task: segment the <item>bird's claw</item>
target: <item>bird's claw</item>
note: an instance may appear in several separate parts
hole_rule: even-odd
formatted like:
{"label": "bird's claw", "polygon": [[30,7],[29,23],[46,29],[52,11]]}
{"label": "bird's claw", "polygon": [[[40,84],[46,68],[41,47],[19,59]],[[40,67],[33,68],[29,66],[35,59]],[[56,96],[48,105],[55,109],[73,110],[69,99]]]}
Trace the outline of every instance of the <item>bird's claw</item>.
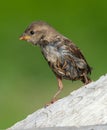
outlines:
{"label": "bird's claw", "polygon": [[54,98],[56,99],[52,99],[49,103],[45,104],[45,108],[49,106],[58,100],[59,99]]}

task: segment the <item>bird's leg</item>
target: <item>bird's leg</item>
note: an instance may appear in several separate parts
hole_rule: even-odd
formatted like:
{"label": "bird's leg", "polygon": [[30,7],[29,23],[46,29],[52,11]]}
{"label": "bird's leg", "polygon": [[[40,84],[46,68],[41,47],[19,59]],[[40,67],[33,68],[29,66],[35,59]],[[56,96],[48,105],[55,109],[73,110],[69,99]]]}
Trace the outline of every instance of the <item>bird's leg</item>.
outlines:
{"label": "bird's leg", "polygon": [[61,92],[63,88],[62,79],[58,77],[57,76],[58,86],[58,90],[53,97],[50,103],[46,104],[45,107],[49,106],[49,105],[54,103],[57,99],[56,98]]}
{"label": "bird's leg", "polygon": [[58,85],[58,90],[53,97],[51,101],[51,103],[54,103],[57,99],[56,98],[61,92],[63,88],[62,78],[57,77]]}
{"label": "bird's leg", "polygon": [[91,79],[87,77],[85,73],[83,73],[84,79],[84,83],[85,85],[91,82]]}

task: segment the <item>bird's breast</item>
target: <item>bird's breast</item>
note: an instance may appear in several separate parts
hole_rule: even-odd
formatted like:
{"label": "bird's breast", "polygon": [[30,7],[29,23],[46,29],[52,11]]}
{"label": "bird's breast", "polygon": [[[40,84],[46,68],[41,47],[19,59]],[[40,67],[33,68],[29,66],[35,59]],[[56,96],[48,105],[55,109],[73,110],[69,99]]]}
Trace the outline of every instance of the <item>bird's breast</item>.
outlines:
{"label": "bird's breast", "polygon": [[56,47],[51,45],[48,45],[43,48],[42,49],[43,54],[47,60],[47,61],[52,63],[56,63],[56,62],[59,58],[60,60],[61,54],[57,49]]}

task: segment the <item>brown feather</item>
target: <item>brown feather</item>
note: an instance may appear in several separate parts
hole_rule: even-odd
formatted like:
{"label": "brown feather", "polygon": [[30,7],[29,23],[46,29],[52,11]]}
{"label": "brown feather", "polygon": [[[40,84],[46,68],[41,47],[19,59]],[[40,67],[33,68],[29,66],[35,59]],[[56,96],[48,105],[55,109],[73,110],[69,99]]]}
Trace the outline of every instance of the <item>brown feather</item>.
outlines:
{"label": "brown feather", "polygon": [[84,84],[88,84],[91,81],[88,75],[89,74],[91,73],[91,68],[88,64],[85,58],[79,48],[72,42],[67,38],[62,35],[49,25],[47,23],[43,22],[39,21],[41,22],[35,22],[33,23],[28,27],[20,38],[21,40],[25,40],[32,43],[34,45],[38,45],[41,49],[41,51],[43,55],[47,61],[50,67],[56,76],[58,81],[59,90],[57,92],[54,96],[51,102],[52,103],[55,101],[56,97],[61,91],[63,87],[62,80],[62,79],[75,80],[81,80]]}

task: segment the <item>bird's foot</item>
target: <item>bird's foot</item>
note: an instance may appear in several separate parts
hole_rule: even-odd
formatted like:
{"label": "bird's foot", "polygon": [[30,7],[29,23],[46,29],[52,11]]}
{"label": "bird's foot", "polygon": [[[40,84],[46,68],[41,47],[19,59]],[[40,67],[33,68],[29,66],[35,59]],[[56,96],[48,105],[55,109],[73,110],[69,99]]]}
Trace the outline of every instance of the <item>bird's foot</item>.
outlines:
{"label": "bird's foot", "polygon": [[92,82],[92,80],[88,80],[88,81],[83,84],[86,85]]}
{"label": "bird's foot", "polygon": [[55,98],[53,99],[48,103],[44,106],[47,107],[49,106],[58,100],[58,99]]}

